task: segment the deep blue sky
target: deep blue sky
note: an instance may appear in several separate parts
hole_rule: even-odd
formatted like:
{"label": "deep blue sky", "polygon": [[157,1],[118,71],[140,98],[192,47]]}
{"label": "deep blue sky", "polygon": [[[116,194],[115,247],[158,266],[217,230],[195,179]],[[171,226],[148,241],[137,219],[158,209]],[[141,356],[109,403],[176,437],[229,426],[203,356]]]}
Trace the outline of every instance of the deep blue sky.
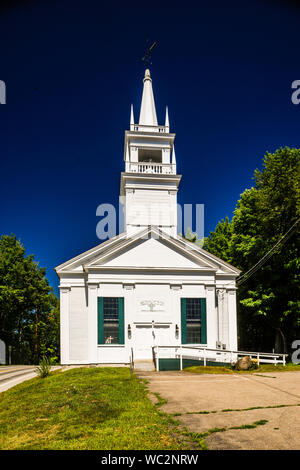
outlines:
{"label": "deep blue sky", "polygon": [[96,207],[103,202],[118,203],[120,173],[123,169],[123,150],[124,130],[129,128],[130,104],[134,103],[135,117],[138,118],[142,89],[143,65],[140,59],[144,54],[147,36],[159,42],[154,52],[151,71],[159,123],[164,123],[165,104],[169,106],[171,132],[176,132],[176,154],[179,172],[183,175],[178,198],[180,203],[205,203],[205,234],[213,230],[218,221],[227,215],[231,218],[237,199],[246,187],[251,187],[254,168],[260,167],[264,154],[281,146],[299,147],[300,106],[291,103],[291,82],[300,78],[299,46],[300,42],[300,10],[295,2],[256,1],[180,2],[138,2],[102,2],[98,0],[24,1],[8,1],[0,6],[0,38],[1,44],[0,77],[7,85],[7,104],[0,106],[0,192],[1,198],[0,235],[14,233],[24,244],[28,254],[34,253],[41,266],[45,266],[51,284],[57,289],[58,279],[53,270],[55,266],[97,244],[96,230]]}

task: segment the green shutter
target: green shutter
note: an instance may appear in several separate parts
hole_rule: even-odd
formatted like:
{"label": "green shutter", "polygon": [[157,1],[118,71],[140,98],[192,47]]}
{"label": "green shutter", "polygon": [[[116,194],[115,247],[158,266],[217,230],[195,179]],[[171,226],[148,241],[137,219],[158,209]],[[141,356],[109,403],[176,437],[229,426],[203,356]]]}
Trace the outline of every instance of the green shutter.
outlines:
{"label": "green shutter", "polygon": [[185,298],[181,298],[181,342],[182,344],[186,344],[187,339],[186,336],[186,300]]}
{"label": "green shutter", "polygon": [[207,344],[207,322],[206,303],[206,298],[202,298],[200,299],[201,303],[201,344]]}
{"label": "green shutter", "polygon": [[119,344],[124,344],[124,299],[123,297],[119,297],[118,301],[119,307]]}
{"label": "green shutter", "polygon": [[104,344],[104,323],[103,304],[103,297],[98,297],[98,344]]}

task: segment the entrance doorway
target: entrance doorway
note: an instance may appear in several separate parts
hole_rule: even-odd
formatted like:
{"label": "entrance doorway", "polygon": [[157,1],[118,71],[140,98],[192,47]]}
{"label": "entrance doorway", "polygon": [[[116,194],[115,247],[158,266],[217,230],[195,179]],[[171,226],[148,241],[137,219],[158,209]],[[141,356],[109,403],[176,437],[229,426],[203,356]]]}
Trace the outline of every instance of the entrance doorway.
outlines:
{"label": "entrance doorway", "polygon": [[170,344],[170,325],[156,325],[146,324],[144,325],[136,325],[134,332],[133,342],[134,346],[134,359],[152,359],[152,347],[156,345],[161,346]]}

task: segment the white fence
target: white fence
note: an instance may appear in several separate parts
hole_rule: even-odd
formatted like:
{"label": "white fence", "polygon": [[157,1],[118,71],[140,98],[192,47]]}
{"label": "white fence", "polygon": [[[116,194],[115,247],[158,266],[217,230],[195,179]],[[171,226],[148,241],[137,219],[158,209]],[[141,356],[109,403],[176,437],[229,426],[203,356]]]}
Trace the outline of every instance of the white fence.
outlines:
{"label": "white fence", "polygon": [[214,349],[201,347],[185,346],[153,346],[153,355],[157,372],[159,369],[159,359],[180,359],[180,371],[183,367],[183,359],[190,359],[203,361],[205,367],[208,361],[217,363],[219,362],[231,364],[235,363],[240,358],[244,356],[250,356],[251,359],[256,359],[258,366],[260,363],[281,364],[286,365],[286,360],[287,354],[255,352],[240,351],[219,349]]}

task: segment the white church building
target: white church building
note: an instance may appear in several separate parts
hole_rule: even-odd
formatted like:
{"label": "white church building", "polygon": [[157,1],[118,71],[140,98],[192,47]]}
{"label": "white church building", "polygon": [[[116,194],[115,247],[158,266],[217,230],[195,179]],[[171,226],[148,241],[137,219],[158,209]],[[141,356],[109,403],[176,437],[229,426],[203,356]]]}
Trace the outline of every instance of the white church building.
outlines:
{"label": "white church building", "polygon": [[[134,362],[152,362],[155,346],[161,346],[159,370],[178,369],[180,360],[178,354],[181,347],[214,349],[207,356],[209,363],[219,364],[222,350],[237,350],[236,285],[235,279],[240,274],[239,270],[177,234],[177,194],[181,178],[177,173],[174,145],[175,134],[170,132],[167,110],[165,125],[158,125],[150,73],[147,68],[143,82],[143,92],[138,125],[131,110],[130,130],[125,131],[124,155],[125,171],[121,173],[120,195],[124,197],[125,205],[124,232],[58,266],[56,272],[60,280],[61,364],[128,364],[133,353]],[[188,354],[184,358],[185,366],[193,363]]]}

